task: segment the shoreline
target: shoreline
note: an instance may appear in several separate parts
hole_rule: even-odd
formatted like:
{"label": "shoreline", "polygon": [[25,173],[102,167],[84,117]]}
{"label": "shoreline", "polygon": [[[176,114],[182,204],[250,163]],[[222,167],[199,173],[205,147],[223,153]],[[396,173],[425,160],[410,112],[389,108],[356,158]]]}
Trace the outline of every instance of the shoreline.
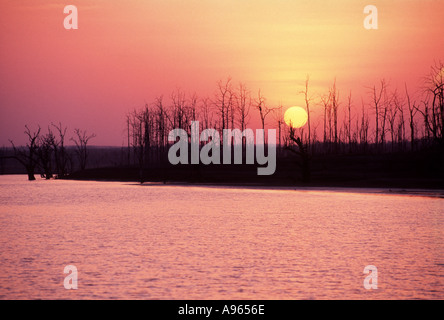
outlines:
{"label": "shoreline", "polygon": [[444,198],[444,188],[436,186],[426,187],[427,181],[421,181],[420,184],[410,180],[403,184],[402,181],[393,181],[387,184],[377,180],[345,181],[342,183],[316,181],[309,184],[299,183],[291,183],[287,181],[272,181],[271,183],[246,181],[191,181],[169,180],[162,181],[158,179],[148,180],[142,183],[136,179],[120,178],[112,178],[94,177],[94,175],[86,175],[82,174],[82,178],[74,174],[74,176],[67,177],[60,180],[82,181],[111,182],[129,183],[146,187],[153,186],[170,186],[188,187],[225,188],[248,189],[273,190],[315,191],[323,191],[346,192],[374,194],[386,194],[416,196],[425,196],[439,198]]}
{"label": "shoreline", "polygon": [[[62,178],[53,178],[49,180],[93,182],[108,182],[121,183],[146,187],[154,186],[161,187],[180,187],[203,188],[227,188],[247,190],[275,190],[292,191],[321,192],[326,191],[330,192],[347,193],[375,194],[396,195],[440,198],[444,198],[444,188],[428,188],[421,186],[400,187],[386,186],[374,186],[363,183],[360,184],[356,183],[352,185],[324,184],[319,183],[310,185],[304,184],[275,183],[271,184],[250,182],[213,182],[165,181],[146,181],[142,183],[136,180],[126,179],[120,179],[85,177],[68,177]],[[0,176],[27,176],[18,172],[17,174],[5,174]],[[47,180],[36,176],[36,181],[47,181]]]}
{"label": "shoreline", "polygon": [[[138,183],[141,186],[170,186],[187,187],[222,188],[245,189],[272,190],[305,191],[326,192],[349,193],[383,194],[414,196],[422,196],[444,198],[444,189],[428,189],[408,188],[404,189],[398,188],[368,187],[351,187],[303,186],[265,185],[243,184],[203,183],[196,183],[174,182],[168,183],[150,182],[146,182],[142,184]],[[113,181],[117,183],[122,181]],[[110,181],[101,181],[104,182],[112,182]]]}

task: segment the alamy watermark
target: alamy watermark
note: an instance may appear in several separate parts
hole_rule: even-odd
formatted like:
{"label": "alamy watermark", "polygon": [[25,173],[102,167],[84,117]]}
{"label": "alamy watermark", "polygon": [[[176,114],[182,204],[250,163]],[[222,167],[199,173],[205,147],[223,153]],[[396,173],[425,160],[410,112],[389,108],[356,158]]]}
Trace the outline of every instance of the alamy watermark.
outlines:
{"label": "alamy watermark", "polygon": [[[256,129],[256,138],[252,129],[246,129],[242,132],[238,129],[224,129],[222,132],[222,144],[220,134],[216,129],[205,129],[199,134],[199,121],[191,121],[191,137],[189,137],[187,132],[183,129],[176,129],[169,131],[168,140],[176,143],[171,146],[168,153],[168,159],[170,163],[174,165],[181,164],[199,164],[200,162],[206,165],[211,164],[221,164],[221,145],[223,146],[222,151],[222,164],[232,164],[232,149],[234,149],[233,158],[235,164],[243,164],[243,149],[245,144],[245,154],[246,164],[255,164],[255,157],[257,164],[267,166],[257,168],[257,175],[272,175],[276,169],[276,129],[268,129],[267,142],[267,155],[265,155],[265,130],[261,129]],[[200,148],[201,142],[206,143]],[[189,153],[191,154],[191,159],[189,162]],[[189,152],[189,146],[192,148]]]}
{"label": "alamy watermark", "polygon": [[364,268],[364,274],[369,274],[364,280],[363,284],[365,289],[369,290],[374,289],[372,290],[378,289],[378,271],[375,265],[369,265]]}
{"label": "alamy watermark", "polygon": [[78,11],[76,6],[72,5],[68,5],[64,7],[64,13],[69,15],[65,17],[63,22],[64,28],[68,30],[73,29],[78,29]]}
{"label": "alamy watermark", "polygon": [[79,289],[78,288],[78,271],[75,265],[66,265],[64,269],[64,273],[69,275],[67,275],[64,280],[64,285],[65,289],[70,290],[74,289],[75,290]]}
{"label": "alamy watermark", "polygon": [[378,10],[376,6],[372,5],[367,5],[364,9],[364,14],[369,14],[365,17],[364,22],[364,28],[368,30],[374,29],[378,29]]}
{"label": "alamy watermark", "polygon": [[[63,25],[65,29],[69,30],[74,29],[78,29],[78,11],[76,5],[68,5],[64,7],[64,14],[68,14],[64,19]],[[368,14],[364,19],[364,28],[368,30],[374,29],[378,29],[378,8],[374,5],[367,5],[364,9],[364,14]]]}

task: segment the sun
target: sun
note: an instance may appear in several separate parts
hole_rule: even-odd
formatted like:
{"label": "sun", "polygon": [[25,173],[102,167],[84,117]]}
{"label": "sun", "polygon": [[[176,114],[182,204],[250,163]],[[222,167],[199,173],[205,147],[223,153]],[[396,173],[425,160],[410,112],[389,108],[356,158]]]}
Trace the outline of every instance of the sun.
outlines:
{"label": "sun", "polygon": [[303,108],[296,106],[287,109],[284,115],[284,120],[287,125],[292,127],[293,128],[300,128],[304,126],[307,123],[308,117],[307,113]]}

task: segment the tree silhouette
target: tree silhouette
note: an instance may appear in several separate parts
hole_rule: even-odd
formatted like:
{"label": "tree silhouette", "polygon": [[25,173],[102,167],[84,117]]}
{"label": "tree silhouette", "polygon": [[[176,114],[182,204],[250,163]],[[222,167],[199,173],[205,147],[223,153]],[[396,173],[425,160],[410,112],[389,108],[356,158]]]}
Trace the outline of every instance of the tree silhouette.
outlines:
{"label": "tree silhouette", "polygon": [[310,148],[311,142],[311,123],[310,108],[310,104],[312,100],[312,99],[309,95],[308,90],[309,86],[309,82],[310,78],[308,74],[306,77],[305,86],[304,90],[300,92],[304,95],[305,106],[306,105],[307,116],[308,136],[308,148]]}
{"label": "tree silhouette", "polygon": [[261,126],[264,131],[264,137],[265,135],[265,125],[266,117],[277,108],[272,108],[266,105],[266,100],[264,96],[262,94],[260,89],[258,92],[258,97],[256,101],[255,102],[255,106],[256,108],[259,112],[261,122]]}
{"label": "tree silhouette", "polygon": [[49,179],[53,178],[52,165],[52,157],[54,150],[55,141],[55,137],[50,128],[48,126],[48,133],[45,135],[40,137],[40,141],[38,151],[38,156],[40,165],[43,171],[43,176],[45,179]]}
{"label": "tree silhouette", "polygon": [[[221,132],[229,127],[230,112],[234,112],[233,104],[234,102],[234,96],[232,87],[231,82],[231,77],[229,77],[224,81],[220,80],[217,84],[217,91],[216,91],[214,103],[219,114],[221,120],[220,127]],[[234,115],[231,116],[234,117]]]}
{"label": "tree silhouette", "polygon": [[55,159],[56,169],[59,178],[62,178],[66,176],[68,172],[68,164],[69,156],[66,150],[65,145],[65,138],[67,130],[67,127],[63,127],[60,121],[58,125],[52,124],[53,127],[57,130],[59,138],[53,140],[53,146]]}
{"label": "tree silhouette", "polygon": [[285,143],[285,149],[288,150],[299,157],[300,162],[296,162],[299,167],[301,168],[302,172],[302,182],[309,183],[311,179],[311,173],[310,162],[311,158],[308,152],[307,147],[302,141],[301,137],[296,137],[294,128],[290,126],[289,133]]}
{"label": "tree silhouette", "polygon": [[86,131],[87,130],[83,131],[79,129],[75,129],[74,132],[76,136],[70,140],[75,143],[76,147],[76,153],[78,157],[81,171],[85,169],[87,164],[88,154],[87,145],[90,139],[94,138],[97,136],[94,134],[88,135]]}
{"label": "tree silhouette", "polygon": [[36,131],[32,132],[26,124],[24,133],[28,136],[28,140],[26,148],[22,148],[16,147],[12,140],[9,140],[13,148],[14,152],[14,158],[20,162],[26,169],[28,177],[28,180],[32,181],[35,180],[35,169],[38,164],[38,159],[39,139],[41,130],[40,125]]}

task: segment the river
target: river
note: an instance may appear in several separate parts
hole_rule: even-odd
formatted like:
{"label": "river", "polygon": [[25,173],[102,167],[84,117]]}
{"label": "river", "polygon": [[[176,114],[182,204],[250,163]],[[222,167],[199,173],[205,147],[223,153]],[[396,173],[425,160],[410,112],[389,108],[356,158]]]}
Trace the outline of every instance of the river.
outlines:
{"label": "river", "polygon": [[[0,299],[266,299],[290,300],[305,299],[444,299],[444,257],[443,253],[444,201],[442,192],[426,192],[398,194],[384,190],[369,190],[270,188],[174,185],[81,181],[49,180],[27,181],[25,176],[0,176]],[[64,286],[64,267],[73,264],[78,270],[78,290],[67,290]],[[377,267],[377,289],[366,289],[363,284],[368,275],[363,272],[368,264]]]}

